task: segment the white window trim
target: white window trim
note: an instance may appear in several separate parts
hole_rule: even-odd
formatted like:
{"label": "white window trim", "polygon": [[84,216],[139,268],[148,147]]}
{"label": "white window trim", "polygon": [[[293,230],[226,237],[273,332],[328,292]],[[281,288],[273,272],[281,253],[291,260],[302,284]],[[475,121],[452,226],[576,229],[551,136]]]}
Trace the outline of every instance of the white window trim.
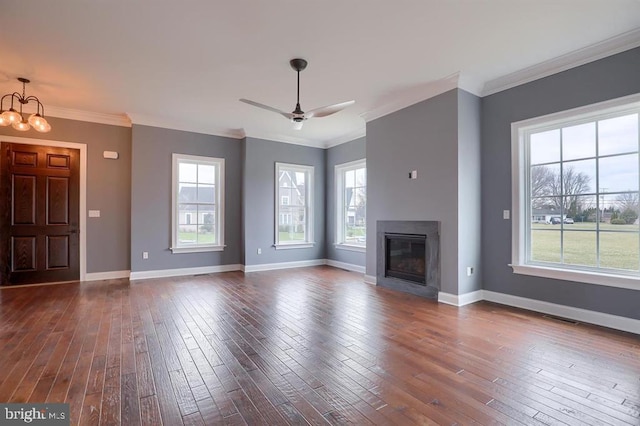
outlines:
{"label": "white window trim", "polygon": [[[275,183],[274,187],[275,191],[274,197],[275,203],[275,209],[274,246],[276,250],[285,249],[309,248],[315,245],[313,233],[315,225],[313,212],[314,210],[314,166],[275,162]],[[307,173],[307,179],[305,179],[305,202],[306,214],[305,233],[306,241],[302,242],[279,242],[279,216],[280,212],[279,195],[279,177],[281,168],[295,172]]]}
{"label": "white window trim", "polygon": [[[219,158],[172,153],[172,243],[170,249],[174,254],[179,253],[191,253],[202,252],[223,251],[225,247],[224,240],[224,214],[225,162],[224,158]],[[216,221],[216,230],[218,237],[218,244],[214,245],[200,245],[187,247],[178,245],[178,240],[177,235],[178,227],[177,220],[179,216],[178,200],[179,196],[178,173],[178,164],[180,160],[193,161],[202,164],[208,164],[216,166],[216,175],[215,179],[216,185],[216,197],[215,201],[217,214]]]}
{"label": "white window trim", "polygon": [[526,202],[526,167],[527,162],[525,144],[526,134],[533,129],[537,131],[544,131],[545,127],[554,128],[567,121],[589,121],[596,115],[601,116],[608,113],[617,114],[630,110],[636,113],[640,105],[640,94],[636,94],[603,102],[543,116],[512,123],[511,127],[512,139],[511,147],[512,155],[512,251],[511,267],[514,273],[519,274],[629,289],[640,290],[640,278],[636,275],[626,275],[622,272],[618,273],[560,268],[532,265],[526,264],[525,233],[527,229],[527,209],[523,208]]}
{"label": "white window trim", "polygon": [[344,185],[344,174],[346,171],[363,168],[366,170],[366,158],[336,165],[334,168],[336,203],[336,214],[335,221],[336,225],[335,234],[335,239],[334,248],[358,252],[366,252],[366,243],[361,245],[355,244],[345,243],[344,228],[344,201],[343,197]]}

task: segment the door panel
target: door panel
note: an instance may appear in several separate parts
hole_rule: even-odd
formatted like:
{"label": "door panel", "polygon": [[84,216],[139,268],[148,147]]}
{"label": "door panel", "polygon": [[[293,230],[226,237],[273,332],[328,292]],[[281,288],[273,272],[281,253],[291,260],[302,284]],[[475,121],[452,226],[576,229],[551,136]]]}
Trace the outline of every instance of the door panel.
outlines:
{"label": "door panel", "polygon": [[36,225],[36,178],[33,176],[28,176],[14,175],[12,182],[12,196],[14,197],[13,208],[13,216],[12,225]]}
{"label": "door panel", "polygon": [[0,202],[9,208],[0,209],[0,285],[79,280],[79,151],[74,149],[6,143],[0,145],[2,156],[0,163]]}
{"label": "door panel", "polygon": [[69,203],[69,179],[64,177],[47,177],[47,201],[48,205],[47,214],[47,225],[69,225],[68,211]]}
{"label": "door panel", "polygon": [[24,236],[22,237],[12,237],[12,269],[15,271],[36,271],[36,236]]}

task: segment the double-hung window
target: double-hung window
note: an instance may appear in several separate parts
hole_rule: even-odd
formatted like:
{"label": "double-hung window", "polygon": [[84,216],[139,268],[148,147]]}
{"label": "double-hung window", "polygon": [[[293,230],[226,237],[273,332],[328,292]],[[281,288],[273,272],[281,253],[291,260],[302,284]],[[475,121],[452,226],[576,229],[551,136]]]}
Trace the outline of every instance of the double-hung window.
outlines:
{"label": "double-hung window", "polygon": [[177,253],[205,251],[222,251],[224,246],[224,159],[180,154],[174,154],[172,158],[173,162],[173,181],[172,202],[173,206],[172,223],[172,252]]}
{"label": "double-hung window", "polygon": [[364,251],[366,246],[366,160],[360,160],[335,166],[336,204],[336,247],[360,251]]}
{"label": "double-hung window", "polygon": [[512,124],[514,215],[512,266],[517,273],[622,287],[640,289],[640,226],[638,220],[640,209],[640,168],[639,143],[640,121],[640,96],[634,96]]}
{"label": "double-hung window", "polygon": [[285,248],[295,248],[310,247],[314,244],[313,235],[313,190],[314,168],[310,166],[281,163],[276,163],[275,182],[276,180],[275,213],[275,245],[276,249]]}

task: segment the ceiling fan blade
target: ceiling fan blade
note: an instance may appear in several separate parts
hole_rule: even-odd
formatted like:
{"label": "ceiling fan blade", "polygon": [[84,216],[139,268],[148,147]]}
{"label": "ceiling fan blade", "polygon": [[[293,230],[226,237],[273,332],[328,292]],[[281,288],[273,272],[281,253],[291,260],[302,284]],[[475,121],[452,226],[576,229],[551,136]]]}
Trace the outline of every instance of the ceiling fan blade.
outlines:
{"label": "ceiling fan blade", "polygon": [[321,118],[338,112],[354,104],[355,102],[354,100],[350,100],[345,102],[314,109],[304,114],[306,118],[316,117]]}
{"label": "ceiling fan blade", "polygon": [[241,102],[260,108],[270,111],[274,112],[283,116],[288,119],[292,119],[293,115],[290,113],[285,112],[267,105],[246,99],[239,99]]}

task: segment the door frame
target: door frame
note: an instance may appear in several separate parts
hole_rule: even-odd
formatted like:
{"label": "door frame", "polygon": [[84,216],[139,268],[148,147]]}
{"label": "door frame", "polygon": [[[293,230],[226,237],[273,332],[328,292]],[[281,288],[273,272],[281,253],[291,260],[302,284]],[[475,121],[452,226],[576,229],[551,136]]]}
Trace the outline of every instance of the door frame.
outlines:
{"label": "door frame", "polygon": [[86,281],[86,271],[87,255],[86,251],[87,235],[87,216],[86,203],[87,181],[87,144],[53,140],[37,139],[9,136],[0,135],[0,141],[12,143],[68,148],[76,149],[80,151],[80,183],[79,206],[79,241],[80,281]]}

